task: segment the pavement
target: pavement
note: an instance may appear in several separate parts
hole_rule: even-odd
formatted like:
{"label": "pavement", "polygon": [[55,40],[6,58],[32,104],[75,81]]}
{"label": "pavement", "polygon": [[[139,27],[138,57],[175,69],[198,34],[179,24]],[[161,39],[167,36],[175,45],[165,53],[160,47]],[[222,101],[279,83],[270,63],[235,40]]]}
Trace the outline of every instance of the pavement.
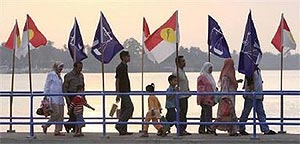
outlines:
{"label": "pavement", "polygon": [[27,143],[50,144],[80,144],[99,143],[104,144],[108,143],[111,144],[115,143],[130,144],[146,143],[165,144],[210,144],[214,143],[219,144],[224,144],[228,143],[233,144],[251,143],[268,144],[276,144],[282,143],[286,144],[291,143],[300,144],[300,134],[286,134],[266,135],[258,134],[256,139],[253,138],[253,135],[243,136],[229,136],[226,134],[220,134],[217,136],[204,134],[200,135],[195,133],[189,136],[185,136],[177,137],[176,134],[170,134],[165,137],[156,136],[156,134],[152,133],[146,138],[142,138],[139,133],[134,133],[133,135],[119,136],[118,133],[107,133],[105,137],[102,133],[89,133],[91,132],[84,133],[84,137],[73,137],[73,134],[67,132],[65,136],[56,136],[52,133],[47,133],[47,134],[36,132],[33,137],[29,137],[29,133],[17,132],[19,133],[12,133],[0,132],[0,144],[18,144]]}

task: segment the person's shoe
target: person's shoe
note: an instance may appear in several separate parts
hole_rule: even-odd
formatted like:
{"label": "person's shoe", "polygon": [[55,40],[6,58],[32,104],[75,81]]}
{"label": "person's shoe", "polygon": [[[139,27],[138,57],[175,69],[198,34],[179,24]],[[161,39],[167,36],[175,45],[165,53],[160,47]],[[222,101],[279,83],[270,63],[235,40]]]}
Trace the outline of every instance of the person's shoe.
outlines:
{"label": "person's shoe", "polygon": [[65,134],[58,132],[60,133],[54,133],[54,136],[65,136]]}
{"label": "person's shoe", "polygon": [[238,132],[242,135],[249,135],[249,133],[248,133],[244,130]]}
{"label": "person's shoe", "polygon": [[148,132],[146,131],[142,131],[143,134],[139,137],[149,137]]}
{"label": "person's shoe", "polygon": [[228,135],[230,136],[238,136],[238,133],[232,133],[230,134]]}
{"label": "person's shoe", "polygon": [[272,130],[267,131],[269,132],[264,132],[265,135],[272,135],[276,134],[276,132]]}
{"label": "person's shoe", "polygon": [[130,132],[120,131],[119,134],[121,136],[128,135],[132,135],[134,133]]}
{"label": "person's shoe", "polygon": [[185,136],[190,135],[192,134],[186,131],[182,131],[181,133],[180,131],[180,136]]}
{"label": "person's shoe", "polygon": [[44,135],[45,134],[47,133],[47,126],[45,125],[40,126],[42,127]]}
{"label": "person's shoe", "polygon": [[214,134],[216,137],[217,135],[216,131],[209,127],[208,126],[206,134]]}

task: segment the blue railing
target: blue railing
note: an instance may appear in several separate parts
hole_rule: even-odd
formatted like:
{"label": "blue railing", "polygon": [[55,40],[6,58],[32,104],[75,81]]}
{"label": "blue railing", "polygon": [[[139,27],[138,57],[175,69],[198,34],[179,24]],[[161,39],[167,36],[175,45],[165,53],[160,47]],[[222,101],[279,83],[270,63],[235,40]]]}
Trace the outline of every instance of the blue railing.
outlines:
{"label": "blue railing", "polygon": [[[282,117],[278,118],[267,118],[267,120],[280,120],[280,122],[256,122],[256,117],[255,113],[256,105],[254,100],[253,103],[253,118],[249,118],[253,122],[180,122],[178,112],[177,110],[176,117],[176,122],[143,122],[145,121],[137,122],[110,122],[105,120],[110,119],[117,119],[115,118],[106,117],[105,110],[105,105],[103,106],[103,113],[102,117],[88,117],[84,119],[99,120],[103,120],[101,121],[84,122],[86,124],[103,124],[103,136],[107,135],[106,134],[106,125],[111,124],[133,124],[137,125],[152,124],[173,124],[177,125],[177,136],[179,136],[179,124],[196,125],[201,125],[199,124],[208,125],[216,124],[237,125],[253,125],[253,133],[252,138],[257,138],[256,125],[263,124],[274,125],[278,125],[282,126],[287,125],[300,126],[300,117],[294,118],[286,118]],[[172,92],[159,91],[152,93],[138,91],[134,91],[129,93],[117,93],[114,91],[88,91],[84,93],[73,93],[55,94],[51,94],[51,96],[55,96],[62,95],[66,96],[69,95],[77,95],[79,94],[89,96],[103,96],[103,103],[105,104],[105,96],[126,95],[137,96],[141,96],[153,94],[160,96],[168,94],[176,95],[176,105],[179,105],[178,95],[190,95],[195,96],[199,94],[204,95],[254,95],[252,96],[264,94],[263,95],[281,96],[279,95],[300,96],[300,91],[274,91],[252,92],[246,92],[242,91],[232,92],[210,92],[198,93],[194,91],[190,92]],[[0,91],[0,98],[7,97],[26,97],[30,96],[30,117],[0,117],[1,121],[0,120],[0,125],[30,125],[30,138],[34,138],[34,125],[49,124],[78,124],[83,122],[34,122],[33,120],[40,119],[46,119],[39,117],[33,117],[33,113],[35,112],[33,107],[33,103],[34,97],[40,97],[46,95],[41,91],[35,91],[31,93],[24,91],[17,91],[13,92],[7,91]],[[12,122],[13,119],[29,119],[29,122]],[[131,119],[144,119],[143,115],[140,117],[134,117]],[[199,120],[199,118],[186,118],[189,120]],[[3,122],[2,119],[10,119],[10,122]],[[298,121],[296,122],[283,122],[286,121]]]}

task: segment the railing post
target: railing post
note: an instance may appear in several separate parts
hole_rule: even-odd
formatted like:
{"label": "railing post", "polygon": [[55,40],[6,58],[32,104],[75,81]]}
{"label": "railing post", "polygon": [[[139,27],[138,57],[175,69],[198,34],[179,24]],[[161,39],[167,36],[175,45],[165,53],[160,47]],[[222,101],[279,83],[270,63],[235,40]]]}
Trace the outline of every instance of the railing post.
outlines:
{"label": "railing post", "polygon": [[177,91],[175,96],[177,97],[175,97],[176,107],[176,124],[177,128],[176,126],[177,130],[176,135],[178,138],[180,136],[180,132],[181,128],[179,127],[181,127],[179,119],[180,112],[179,99],[179,95]]}
{"label": "railing post", "polygon": [[35,139],[36,137],[34,135],[34,129],[33,114],[33,92],[31,92],[30,95],[30,134],[27,138],[31,139]]}
{"label": "railing post", "polygon": [[258,139],[256,131],[256,124],[257,126],[256,121],[256,92],[253,92],[253,137],[252,135],[251,139]]}
{"label": "railing post", "polygon": [[10,119],[9,130],[6,131],[9,133],[15,133],[15,130],[12,129],[12,111],[13,97],[13,91],[12,89],[10,96]]}
{"label": "railing post", "polygon": [[102,97],[103,95],[103,100],[102,98],[103,102],[103,136],[106,136],[106,119],[105,106],[105,96],[104,91]]}

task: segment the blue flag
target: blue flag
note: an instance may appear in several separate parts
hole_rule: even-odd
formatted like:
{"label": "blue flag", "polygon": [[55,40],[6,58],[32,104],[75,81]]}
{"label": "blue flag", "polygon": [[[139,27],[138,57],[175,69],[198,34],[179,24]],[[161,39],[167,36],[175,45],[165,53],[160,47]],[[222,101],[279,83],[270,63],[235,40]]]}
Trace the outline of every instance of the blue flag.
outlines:
{"label": "blue flag", "polygon": [[[95,35],[92,47],[91,52],[95,57],[97,59],[105,64],[109,63],[116,54],[123,49],[123,47],[116,38],[113,33],[107,21],[102,12],[101,11],[101,15],[100,19]],[[102,57],[102,53],[103,51],[103,55]]]}
{"label": "blue flag", "polygon": [[210,52],[222,58],[231,58],[231,56],[229,50],[228,45],[221,29],[217,22],[210,16],[208,14],[208,43]]}
{"label": "blue flag", "polygon": [[86,53],[84,51],[84,47],[82,37],[80,31],[79,26],[75,17],[75,22],[73,27],[70,33],[68,44],[68,48],[71,56],[73,60],[73,62],[77,62],[81,61],[87,57]]}
{"label": "blue flag", "polygon": [[255,70],[257,70],[259,64],[262,57],[262,53],[260,47],[259,41],[257,37],[256,29],[255,29],[251,14],[251,12],[250,10],[248,17],[243,40],[241,49],[240,53],[238,71],[243,74],[244,74],[249,77],[252,77]]}

